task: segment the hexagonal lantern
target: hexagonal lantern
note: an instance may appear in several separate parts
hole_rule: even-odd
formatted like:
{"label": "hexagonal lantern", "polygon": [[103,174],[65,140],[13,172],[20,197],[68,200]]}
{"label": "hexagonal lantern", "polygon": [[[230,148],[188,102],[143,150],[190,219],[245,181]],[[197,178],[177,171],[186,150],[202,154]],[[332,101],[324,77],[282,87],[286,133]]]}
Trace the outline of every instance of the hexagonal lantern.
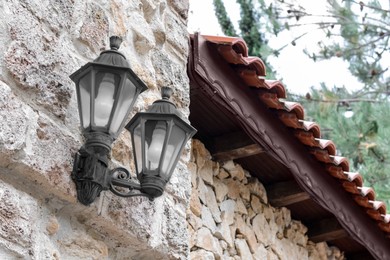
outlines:
{"label": "hexagonal lantern", "polygon": [[124,55],[117,51],[122,41],[121,37],[114,36],[110,37],[110,50],[103,51],[98,58],[93,61],[88,63],[72,74],[70,77],[76,84],[77,96],[81,125],[88,144],[88,139],[94,139],[93,133],[99,132],[109,135],[102,139],[107,138],[107,142],[112,141],[118,136],[125,123],[127,117],[140,93],[146,90],[146,86],[131,69]]}
{"label": "hexagonal lantern", "polygon": [[125,128],[131,132],[133,147],[133,151],[136,163],[136,167],[137,177],[141,186],[141,192],[148,194],[153,198],[160,196],[163,192],[166,184],[169,180],[176,166],[186,142],[196,133],[196,129],[182,119],[181,115],[174,104],[168,100],[173,92],[170,88],[162,87],[162,99],[154,102],[152,106],[145,112],[140,112],[135,115]]}

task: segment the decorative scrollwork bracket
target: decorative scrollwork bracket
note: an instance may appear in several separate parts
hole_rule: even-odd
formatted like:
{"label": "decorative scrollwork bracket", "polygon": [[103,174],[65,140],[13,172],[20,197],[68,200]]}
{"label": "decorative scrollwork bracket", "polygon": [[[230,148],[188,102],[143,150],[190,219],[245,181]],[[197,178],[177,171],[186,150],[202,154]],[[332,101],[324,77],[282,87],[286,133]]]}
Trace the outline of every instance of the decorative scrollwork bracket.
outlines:
{"label": "decorative scrollwork bracket", "polygon": [[152,200],[153,198],[147,194],[140,192],[135,192],[135,190],[141,190],[140,184],[133,181],[129,172],[129,171],[124,168],[119,167],[110,171],[108,168],[108,156],[109,150],[107,151],[101,149],[97,153],[93,147],[83,147],[76,153],[74,167],[72,173],[72,180],[76,183],[77,197],[80,202],[85,205],[90,205],[100,194],[104,190],[109,190],[119,196],[124,197],[145,196]]}

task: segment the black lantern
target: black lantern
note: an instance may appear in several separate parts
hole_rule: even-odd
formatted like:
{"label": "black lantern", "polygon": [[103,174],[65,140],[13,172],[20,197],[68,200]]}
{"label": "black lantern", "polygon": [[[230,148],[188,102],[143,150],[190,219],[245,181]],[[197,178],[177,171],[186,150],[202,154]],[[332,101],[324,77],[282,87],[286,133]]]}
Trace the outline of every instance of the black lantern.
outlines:
{"label": "black lantern", "polygon": [[134,73],[123,55],[117,51],[122,40],[118,36],[114,36],[110,38],[111,50],[105,51],[95,60],[85,65],[69,77],[76,83],[77,96],[81,125],[86,141],[76,155],[72,174],[72,178],[76,184],[78,200],[85,205],[92,203],[102,190],[110,190],[115,194],[123,197],[146,196],[152,199],[161,195],[176,165],[185,144],[192,135],[197,131],[181,119],[175,105],[168,100],[173,91],[168,88],[163,88],[163,99],[154,103],[147,113],[138,113],[127,127],[132,133],[134,150],[136,161],[137,174],[140,184],[133,181],[129,172],[125,168],[108,169],[108,155],[111,150],[112,143],[122,130],[126,119],[140,93],[148,88]]}
{"label": "black lantern", "polygon": [[166,184],[169,180],[176,166],[181,153],[187,141],[196,133],[196,129],[184,121],[173,103],[169,101],[172,91],[170,88],[162,87],[162,99],[157,101],[145,112],[137,113],[125,128],[131,132],[133,144],[133,148],[136,164],[137,177],[140,181],[141,191],[155,197],[160,196],[163,192]]}
{"label": "black lantern", "polygon": [[146,90],[146,86],[131,69],[124,55],[117,51],[122,41],[121,37],[114,36],[110,37],[111,50],[103,51],[98,58],[93,61],[88,63],[71,75],[70,77],[76,84],[77,95],[81,125],[84,135],[88,141],[95,138],[96,133],[100,133],[100,137],[106,135],[108,146],[118,136],[124,125],[127,117],[140,93]]}

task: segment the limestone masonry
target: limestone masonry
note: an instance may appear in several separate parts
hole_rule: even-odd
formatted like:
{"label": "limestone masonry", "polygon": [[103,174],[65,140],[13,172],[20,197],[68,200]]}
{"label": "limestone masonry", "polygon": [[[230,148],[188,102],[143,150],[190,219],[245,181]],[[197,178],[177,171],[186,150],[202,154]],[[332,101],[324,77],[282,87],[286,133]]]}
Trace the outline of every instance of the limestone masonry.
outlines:
{"label": "limestone masonry", "polygon": [[301,222],[291,219],[290,212],[287,208],[274,208],[268,204],[266,191],[263,185],[240,166],[232,161],[228,161],[222,164],[212,161],[209,153],[201,142],[194,140],[193,144],[192,161],[188,164],[191,171],[192,193],[190,203],[190,207],[187,212],[188,228],[190,232],[190,243],[191,251],[190,258],[195,260],[212,259],[242,259],[249,260],[253,259],[260,260],[266,259],[271,260],[275,259],[302,260],[309,259],[334,260],[344,259],[343,253],[334,247],[328,247],[326,243],[320,243],[316,244],[308,240],[306,233],[307,229]]}
{"label": "limestone masonry", "polygon": [[[170,86],[175,90],[174,99],[183,114],[188,115],[189,89],[186,67],[188,47],[188,34],[186,29],[188,1],[144,0],[140,1],[100,0],[95,1],[67,0],[60,1],[42,0],[10,0],[0,2],[0,233],[0,259],[175,259],[188,259],[189,251],[186,212],[191,190],[190,177],[187,167],[190,144],[182,158],[163,197],[151,202],[145,198],[123,199],[106,192],[90,207],[85,207],[76,202],[75,187],[70,177],[73,164],[73,156],[82,144],[74,85],[68,76],[84,64],[96,58],[102,50],[108,49],[108,38],[112,35],[122,36],[124,40],[120,50],[127,58],[136,74],[150,87],[139,99],[132,114],[143,110],[155,100],[160,98],[159,87]],[[130,148],[130,135],[124,131],[114,145],[111,159],[113,163],[134,170]]]}

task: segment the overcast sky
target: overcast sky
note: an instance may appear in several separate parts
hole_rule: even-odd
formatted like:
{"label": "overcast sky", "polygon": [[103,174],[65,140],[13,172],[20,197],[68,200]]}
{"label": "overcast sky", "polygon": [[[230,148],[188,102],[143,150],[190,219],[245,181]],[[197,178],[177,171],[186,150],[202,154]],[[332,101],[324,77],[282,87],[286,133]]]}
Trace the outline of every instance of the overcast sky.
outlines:
{"label": "overcast sky", "polygon": [[[312,30],[303,40],[298,40],[295,46],[290,45],[282,51],[278,57],[270,57],[268,62],[270,62],[277,73],[277,80],[281,80],[291,92],[299,94],[306,94],[312,86],[319,87],[321,82],[325,82],[330,88],[334,85],[342,87],[343,85],[350,89],[357,89],[362,86],[348,71],[348,64],[339,58],[334,58],[330,60],[318,62],[314,62],[301,51],[305,48],[313,49],[324,34],[316,30]],[[214,13],[214,8],[211,0],[190,0],[190,9],[188,27],[190,34],[198,30],[201,34],[212,35],[223,35]],[[308,30],[307,27],[293,31],[289,31],[279,35],[277,38],[270,39],[270,45],[274,48],[279,48],[289,42],[295,37],[300,34],[300,30]],[[240,15],[239,5],[237,5],[236,0],[224,0],[226,9],[237,28]],[[314,13],[321,13],[324,9],[324,1],[300,0],[300,4],[304,5],[307,10]]]}

